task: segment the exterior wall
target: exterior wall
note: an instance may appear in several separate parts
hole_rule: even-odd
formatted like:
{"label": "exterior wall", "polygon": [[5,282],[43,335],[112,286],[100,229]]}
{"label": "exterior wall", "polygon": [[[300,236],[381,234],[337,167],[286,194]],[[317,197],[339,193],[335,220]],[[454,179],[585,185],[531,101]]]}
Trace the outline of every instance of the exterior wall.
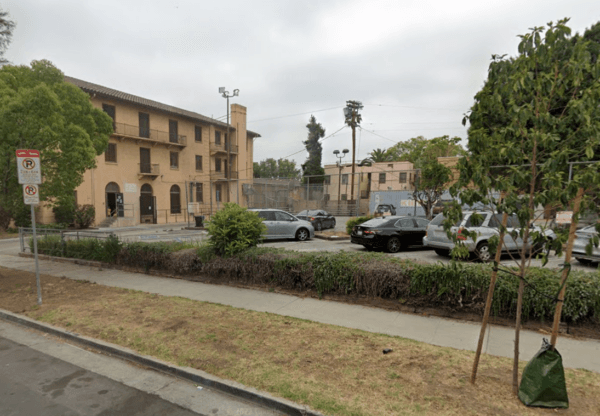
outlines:
{"label": "exterior wall", "polygon": [[[375,163],[371,166],[356,166],[355,170],[357,177],[355,180],[355,189],[354,193],[356,198],[357,191],[359,188],[361,198],[368,198],[370,193],[377,191],[382,191],[393,190],[397,191],[413,189],[413,182],[416,172],[411,162],[382,162]],[[329,200],[341,200],[345,197],[349,200],[351,197],[351,176],[352,168],[351,164],[342,165],[341,169],[335,165],[327,165],[324,167],[325,175],[329,176]],[[400,182],[401,174],[405,174],[406,178],[406,182]],[[385,174],[385,182],[380,182],[380,174]],[[343,175],[348,175],[346,182]],[[358,180],[360,180],[360,185],[356,185]]]}
{"label": "exterior wall", "polygon": [[[92,95],[91,102],[97,108],[102,109],[102,104],[108,104],[115,107],[115,122],[117,133],[127,130],[126,138],[121,134],[113,134],[108,142],[116,145],[117,162],[107,162],[104,153],[96,158],[97,167],[86,172],[82,183],[77,189],[77,203],[82,204],[92,204],[96,210],[96,225],[100,224],[107,216],[106,185],[112,182],[116,183],[123,194],[124,204],[124,216],[117,219],[117,227],[140,224],[140,191],[144,184],[150,185],[156,199],[157,223],[184,222],[188,220],[187,213],[189,208],[191,214],[208,215],[227,201],[237,202],[237,182],[219,181],[223,175],[210,175],[215,169],[215,158],[227,158],[227,153],[215,153],[211,149],[215,139],[215,131],[221,131],[221,143],[224,143],[227,128],[216,126],[157,110],[153,110],[120,100],[107,99]],[[238,135],[244,138],[239,155],[233,157],[233,172],[252,164],[252,141],[246,144],[246,107],[233,104],[232,109],[232,127],[231,132],[232,144],[238,144]],[[167,140],[151,141],[136,137],[130,137],[129,133],[134,132],[131,136],[139,136],[139,112],[149,113],[150,131],[155,130]],[[151,165],[158,165],[159,174],[152,176],[140,174],[140,148],[149,148]],[[169,143],[168,136],[170,119],[178,122],[178,135],[184,136],[185,147]],[[171,211],[171,189],[173,185],[179,185],[181,212],[176,214]],[[193,203],[186,206],[186,202],[190,197],[190,182],[202,183],[203,191],[203,201],[197,203],[194,189],[192,199]],[[178,152],[179,164],[178,168],[171,168],[170,152]],[[195,142],[195,125],[202,128],[201,142]],[[221,203],[216,200],[215,183],[221,183]],[[202,170],[196,171],[196,155],[202,156]],[[221,165],[221,172],[225,171],[224,160]],[[244,203],[240,190],[239,203]],[[235,126],[240,126],[241,131],[234,130]]]}

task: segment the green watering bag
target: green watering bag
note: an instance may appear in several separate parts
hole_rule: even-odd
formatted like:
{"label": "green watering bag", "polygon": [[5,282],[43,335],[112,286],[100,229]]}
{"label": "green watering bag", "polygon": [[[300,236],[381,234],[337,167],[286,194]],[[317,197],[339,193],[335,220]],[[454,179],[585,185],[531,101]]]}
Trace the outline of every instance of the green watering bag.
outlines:
{"label": "green watering bag", "polygon": [[519,388],[518,397],[524,404],[528,406],[552,408],[568,408],[569,405],[563,365],[561,356],[557,350],[552,350],[550,343],[544,338],[541,348],[526,366],[523,372],[522,379]]}

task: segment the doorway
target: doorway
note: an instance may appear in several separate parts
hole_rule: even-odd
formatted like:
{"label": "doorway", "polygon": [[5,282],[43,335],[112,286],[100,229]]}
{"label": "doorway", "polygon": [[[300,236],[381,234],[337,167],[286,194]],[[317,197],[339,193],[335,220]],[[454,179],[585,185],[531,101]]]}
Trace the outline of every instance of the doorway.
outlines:
{"label": "doorway", "polygon": [[141,186],[140,195],[140,223],[148,223],[155,224],[157,223],[156,206],[156,198],[153,194],[153,190],[150,184],[145,184]]}
{"label": "doorway", "polygon": [[[114,182],[107,183],[105,190],[105,195],[106,217],[113,217],[117,216],[118,212],[119,205],[122,206],[123,196],[120,192],[120,188],[118,184]],[[121,204],[118,203],[121,202]]]}

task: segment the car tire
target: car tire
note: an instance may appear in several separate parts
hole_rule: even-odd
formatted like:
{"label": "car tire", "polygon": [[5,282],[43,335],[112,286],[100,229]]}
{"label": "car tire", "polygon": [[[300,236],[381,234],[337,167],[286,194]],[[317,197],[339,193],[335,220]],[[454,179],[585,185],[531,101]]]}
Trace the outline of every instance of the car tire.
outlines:
{"label": "car tire", "polygon": [[532,252],[531,254],[535,256],[545,251],[548,246],[552,241],[552,239],[551,238],[547,238],[545,242],[543,244],[539,244],[535,246],[532,248]]}
{"label": "car tire", "polygon": [[592,260],[587,259],[583,258],[577,258],[576,256],[576,260],[580,263],[584,265],[588,265],[592,263]]}
{"label": "car tire", "polygon": [[317,222],[315,226],[315,230],[317,231],[321,231],[322,230],[322,226],[321,222]]}
{"label": "car tire", "polygon": [[300,228],[302,229],[297,230],[295,237],[297,241],[304,241],[308,239],[310,234],[309,235],[309,231],[305,228]]}
{"label": "car tire", "polygon": [[434,249],[435,253],[439,256],[445,257],[449,257],[450,255],[450,251],[445,249]]}
{"label": "car tire", "polygon": [[335,228],[336,226],[336,221],[334,218],[332,222],[332,227],[330,228]]}
{"label": "car tire", "polygon": [[392,237],[388,239],[386,247],[388,252],[392,253],[396,253],[400,251],[402,247],[402,243],[398,237]]}
{"label": "car tire", "polygon": [[491,253],[489,249],[489,245],[487,242],[483,242],[479,244],[478,245],[475,252],[477,259],[484,263],[490,262],[492,259]]}

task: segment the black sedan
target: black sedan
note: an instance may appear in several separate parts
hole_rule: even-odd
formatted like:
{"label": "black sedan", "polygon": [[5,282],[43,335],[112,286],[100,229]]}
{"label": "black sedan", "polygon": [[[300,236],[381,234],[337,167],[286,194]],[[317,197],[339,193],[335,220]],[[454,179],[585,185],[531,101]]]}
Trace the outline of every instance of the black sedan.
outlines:
{"label": "black sedan", "polygon": [[316,231],[320,231],[327,228],[334,228],[336,224],[336,220],[334,216],[325,211],[321,210],[303,210],[295,216],[301,220],[310,221]]}
{"label": "black sedan", "polygon": [[409,246],[423,245],[423,241],[429,221],[422,218],[399,216],[389,216],[385,217],[374,218],[354,227],[351,236],[351,242],[355,244],[359,244],[370,250],[377,248],[382,248],[392,253],[395,253]]}

